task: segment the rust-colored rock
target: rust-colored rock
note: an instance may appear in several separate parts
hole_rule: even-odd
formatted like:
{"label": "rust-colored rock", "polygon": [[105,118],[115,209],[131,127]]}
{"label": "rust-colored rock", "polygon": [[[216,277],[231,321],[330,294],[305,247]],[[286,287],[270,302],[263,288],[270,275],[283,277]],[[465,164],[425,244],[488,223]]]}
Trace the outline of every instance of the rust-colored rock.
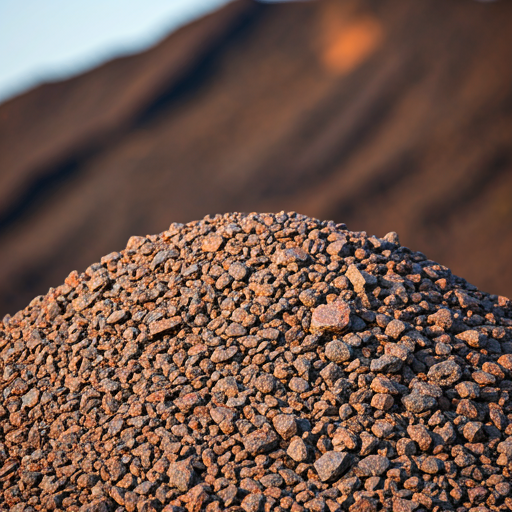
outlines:
{"label": "rust-colored rock", "polygon": [[321,333],[325,332],[336,333],[342,333],[349,323],[350,319],[350,308],[346,302],[338,300],[329,304],[319,306],[313,310],[310,329],[314,333]]}

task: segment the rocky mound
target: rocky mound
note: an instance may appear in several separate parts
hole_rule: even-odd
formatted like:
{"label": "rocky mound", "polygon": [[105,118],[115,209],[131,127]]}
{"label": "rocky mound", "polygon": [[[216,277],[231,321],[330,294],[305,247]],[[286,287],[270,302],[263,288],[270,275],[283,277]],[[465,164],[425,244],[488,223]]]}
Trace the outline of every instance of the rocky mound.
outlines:
{"label": "rocky mound", "polygon": [[92,511],[313,511],[510,510],[512,461],[512,309],[509,299],[485,294],[422,254],[400,246],[395,232],[379,238],[293,213],[272,214],[229,214],[183,225],[175,224],[159,235],[131,238],[124,252],[109,254],[80,274],[72,272],[64,284],[33,300],[27,308],[3,319],[0,332],[0,505],[15,512],[41,510]]}

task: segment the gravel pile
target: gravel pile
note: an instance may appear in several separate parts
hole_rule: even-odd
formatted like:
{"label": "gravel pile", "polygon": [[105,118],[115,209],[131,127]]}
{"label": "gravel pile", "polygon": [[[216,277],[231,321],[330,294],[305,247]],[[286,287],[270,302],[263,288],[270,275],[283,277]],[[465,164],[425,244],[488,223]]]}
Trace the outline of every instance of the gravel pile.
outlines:
{"label": "gravel pile", "polygon": [[73,271],[61,285],[0,324],[0,509],[16,512],[40,510],[90,511],[290,511],[294,512],[454,510],[512,510],[512,305],[507,298],[487,295],[422,254],[400,246],[395,232],[379,238],[293,213],[276,215],[230,214],[172,227],[158,236],[132,237],[123,252],[110,254],[81,274]]}

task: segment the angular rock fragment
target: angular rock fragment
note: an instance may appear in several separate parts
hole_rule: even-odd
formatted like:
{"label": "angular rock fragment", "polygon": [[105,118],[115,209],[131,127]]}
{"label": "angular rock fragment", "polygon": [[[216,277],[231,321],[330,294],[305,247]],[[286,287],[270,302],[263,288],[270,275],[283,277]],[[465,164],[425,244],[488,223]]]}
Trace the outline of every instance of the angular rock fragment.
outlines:
{"label": "angular rock fragment", "polygon": [[336,480],[350,467],[351,459],[350,455],[348,453],[333,451],[329,451],[321,456],[315,463],[314,466],[321,481],[326,482]]}

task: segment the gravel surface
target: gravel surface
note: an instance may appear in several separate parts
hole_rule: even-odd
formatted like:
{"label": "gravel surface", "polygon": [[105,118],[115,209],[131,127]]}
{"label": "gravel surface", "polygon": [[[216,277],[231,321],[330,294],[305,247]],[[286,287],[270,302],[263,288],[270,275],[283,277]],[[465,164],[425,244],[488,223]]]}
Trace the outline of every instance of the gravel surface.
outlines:
{"label": "gravel surface", "polygon": [[422,254],[400,246],[395,232],[379,238],[293,213],[215,216],[185,225],[175,224],[159,235],[131,238],[124,252],[109,254],[80,274],[73,271],[61,285],[0,324],[0,509],[18,512],[39,510],[92,511],[290,511],[294,512],[454,510],[459,511],[511,510],[512,440],[512,306],[507,298],[487,295]]}

